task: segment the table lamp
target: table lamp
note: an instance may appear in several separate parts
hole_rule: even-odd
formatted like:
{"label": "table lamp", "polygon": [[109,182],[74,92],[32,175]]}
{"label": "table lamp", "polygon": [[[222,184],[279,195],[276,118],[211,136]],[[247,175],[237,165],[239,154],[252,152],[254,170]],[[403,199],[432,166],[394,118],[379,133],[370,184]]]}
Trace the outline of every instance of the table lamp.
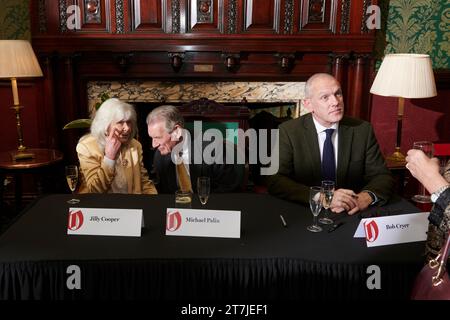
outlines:
{"label": "table lamp", "polygon": [[19,98],[17,84],[17,79],[22,78],[41,77],[43,74],[37,59],[29,42],[24,40],[0,40],[0,79],[7,78],[11,80],[12,91],[14,104],[12,108],[15,110],[16,116],[16,123],[18,139],[18,149],[12,153],[12,158],[15,160],[27,159],[34,158],[34,154],[27,152],[27,148],[24,146],[23,141],[22,126],[20,116],[20,111],[22,107],[19,102]]}
{"label": "table lamp", "polygon": [[404,98],[426,98],[436,96],[436,89],[433,71],[429,55],[421,54],[387,54],[384,58],[371,88],[370,91],[373,94],[390,97],[398,97],[398,110],[397,131],[395,152],[386,158],[392,161],[401,162],[405,162],[405,156],[400,152],[401,143],[402,121],[404,110]]}

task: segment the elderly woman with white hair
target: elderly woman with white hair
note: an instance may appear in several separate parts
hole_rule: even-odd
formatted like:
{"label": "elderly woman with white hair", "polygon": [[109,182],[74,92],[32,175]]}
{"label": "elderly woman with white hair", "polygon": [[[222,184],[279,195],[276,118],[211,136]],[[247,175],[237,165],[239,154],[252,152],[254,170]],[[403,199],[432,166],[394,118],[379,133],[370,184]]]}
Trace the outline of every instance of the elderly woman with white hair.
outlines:
{"label": "elderly woman with white hair", "polygon": [[111,98],[105,101],[97,111],[92,123],[90,133],[81,138],[76,148],[83,177],[79,191],[81,193],[121,193],[144,194],[156,194],[157,192],[153,182],[149,179],[147,171],[143,165],[142,150],[141,144],[134,138],[137,132],[137,123],[135,110],[132,106],[115,98]]}

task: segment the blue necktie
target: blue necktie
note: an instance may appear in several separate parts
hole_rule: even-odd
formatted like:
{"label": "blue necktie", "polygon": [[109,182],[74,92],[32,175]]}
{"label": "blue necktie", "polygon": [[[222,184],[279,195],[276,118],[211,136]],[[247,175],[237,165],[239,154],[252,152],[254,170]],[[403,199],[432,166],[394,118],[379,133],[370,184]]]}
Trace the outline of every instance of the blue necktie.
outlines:
{"label": "blue necktie", "polygon": [[335,170],[336,172],[335,159],[334,150],[332,140],[332,135],[335,129],[326,129],[326,138],[324,144],[323,150],[322,165],[322,176],[323,180],[328,180],[335,181]]}

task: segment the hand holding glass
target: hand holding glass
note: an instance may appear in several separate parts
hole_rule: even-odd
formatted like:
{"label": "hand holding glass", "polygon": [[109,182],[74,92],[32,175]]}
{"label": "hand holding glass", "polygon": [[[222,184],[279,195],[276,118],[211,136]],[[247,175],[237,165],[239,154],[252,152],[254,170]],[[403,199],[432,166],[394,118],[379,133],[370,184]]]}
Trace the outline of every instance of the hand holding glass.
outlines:
{"label": "hand holding glass", "polygon": [[330,208],[335,188],[335,182],[330,180],[324,180],[321,185],[322,191],[322,205],[325,210],[324,215],[323,217],[319,219],[319,222],[323,224],[333,224],[334,221],[329,217]]}
{"label": "hand holding glass", "polygon": [[[73,196],[77,186],[78,180],[78,167],[75,165],[69,165],[65,167],[65,174],[68,185],[71,191]],[[69,200],[66,202],[70,204],[75,204],[80,202],[80,200],[78,199],[73,198]]]}
{"label": "hand holding glass", "polygon": [[208,177],[198,177],[197,180],[197,191],[201,204],[204,205],[206,204],[209,198],[210,192],[210,178]]}
{"label": "hand holding glass", "polygon": [[322,231],[322,229],[317,223],[317,217],[319,214],[322,208],[322,188],[318,186],[313,186],[315,187],[310,187],[309,201],[311,210],[313,215],[313,225],[308,226],[306,230],[313,232],[318,232]]}
{"label": "hand holding glass", "polygon": [[[422,150],[430,159],[433,155],[433,146],[432,142],[426,141],[419,141],[413,143],[413,149],[415,149]],[[419,203],[430,203],[431,201],[430,195],[428,195],[424,187],[421,183],[419,189],[419,194],[412,196],[412,200]]]}

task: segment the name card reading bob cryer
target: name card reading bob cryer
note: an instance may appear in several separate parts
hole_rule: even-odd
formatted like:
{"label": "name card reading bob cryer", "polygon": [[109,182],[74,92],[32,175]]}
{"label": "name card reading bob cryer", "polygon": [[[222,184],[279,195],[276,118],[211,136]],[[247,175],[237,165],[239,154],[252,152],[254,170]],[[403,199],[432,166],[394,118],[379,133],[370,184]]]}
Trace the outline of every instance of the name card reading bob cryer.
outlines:
{"label": "name card reading bob cryer", "polygon": [[181,236],[211,237],[230,238],[240,238],[241,212],[239,211],[213,210],[191,209],[168,208],[166,212],[166,235]]}
{"label": "name card reading bob cryer", "polygon": [[67,234],[72,235],[91,235],[114,236],[125,236],[140,237],[143,217],[142,209],[116,209],[82,208],[69,208],[68,222],[67,229]]}
{"label": "name card reading bob cryer", "polygon": [[405,214],[362,219],[355,233],[354,237],[365,237],[366,239],[367,247],[371,247],[404,243],[420,241],[425,241],[427,237],[428,223],[429,212],[419,212],[421,213]]}

